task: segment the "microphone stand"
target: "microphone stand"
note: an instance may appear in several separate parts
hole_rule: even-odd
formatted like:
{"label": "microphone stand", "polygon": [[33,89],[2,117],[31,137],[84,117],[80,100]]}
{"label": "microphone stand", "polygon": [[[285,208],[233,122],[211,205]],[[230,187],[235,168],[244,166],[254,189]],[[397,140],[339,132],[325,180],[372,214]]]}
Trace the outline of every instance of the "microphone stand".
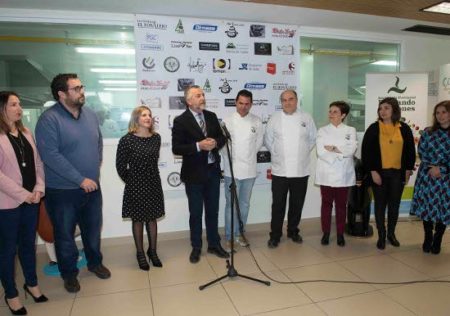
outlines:
{"label": "microphone stand", "polygon": [[222,276],[203,285],[199,286],[199,290],[202,290],[209,286],[218,282],[226,278],[227,277],[232,278],[236,277],[240,277],[257,282],[270,286],[270,282],[263,280],[240,274],[236,271],[234,264],[234,222],[234,206],[236,206],[237,213],[239,222],[239,228],[241,236],[246,240],[243,229],[243,223],[241,217],[238,200],[236,188],[236,183],[233,170],[232,159],[229,144],[231,141],[231,137],[228,131],[224,127],[223,129],[224,133],[227,140],[225,145],[226,147],[230,170],[231,176],[230,194],[231,198],[231,247],[230,260],[226,260],[227,273]]}

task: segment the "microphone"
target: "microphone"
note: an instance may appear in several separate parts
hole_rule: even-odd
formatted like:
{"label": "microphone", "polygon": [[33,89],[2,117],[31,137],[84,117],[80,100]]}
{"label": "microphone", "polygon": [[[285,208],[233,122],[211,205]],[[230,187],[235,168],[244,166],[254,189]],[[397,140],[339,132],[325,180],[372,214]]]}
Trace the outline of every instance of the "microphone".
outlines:
{"label": "microphone", "polygon": [[224,121],[221,121],[220,124],[220,126],[222,130],[224,136],[231,141],[231,136],[228,130]]}

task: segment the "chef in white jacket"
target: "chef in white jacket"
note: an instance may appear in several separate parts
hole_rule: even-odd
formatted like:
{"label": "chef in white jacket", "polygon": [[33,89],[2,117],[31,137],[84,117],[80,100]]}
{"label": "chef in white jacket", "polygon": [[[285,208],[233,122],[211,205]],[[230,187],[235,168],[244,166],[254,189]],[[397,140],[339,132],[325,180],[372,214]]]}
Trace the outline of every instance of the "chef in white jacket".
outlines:
{"label": "chef in white jacket", "polygon": [[[262,147],[264,131],[261,118],[249,112],[252,106],[253,94],[247,90],[242,90],[238,92],[236,99],[236,111],[224,120],[226,127],[230,134],[231,138],[230,146],[233,169],[236,183],[236,190],[241,217],[244,227],[247,221],[250,205],[250,199],[257,172],[257,152]],[[224,146],[221,151],[224,165],[224,185],[226,202],[225,209],[225,235],[227,242],[227,246],[230,247],[230,242],[233,237],[237,243],[243,246],[247,246],[246,240],[240,236],[239,223],[236,213],[236,206],[234,206],[234,238],[231,234],[231,201],[230,186],[232,181],[227,151]]]}
{"label": "chef in white jacket", "polygon": [[272,193],[272,214],[270,238],[268,242],[268,248],[274,248],[278,246],[282,233],[282,228],[285,215],[287,195],[289,191],[289,204],[288,215],[287,236],[297,243],[301,243],[302,239],[298,227],[307,190],[308,179],[310,172],[310,152],[315,145],[316,135],[316,128],[313,120],[310,115],[299,108],[297,95],[294,90],[285,90],[280,96],[282,111],[274,113],[267,124],[264,142],[271,155]]}
{"label": "chef in white jacket", "polygon": [[329,240],[333,202],[335,206],[337,238],[337,244],[341,247],[345,245],[344,233],[345,225],[347,200],[349,187],[355,186],[355,173],[353,157],[357,147],[356,132],[355,128],[346,125],[342,122],[348,114],[350,109],[349,105],[343,101],[335,101],[330,104],[328,117],[330,122],[329,124],[319,129],[316,143],[318,159],[316,167],[316,174],[315,183],[320,186],[322,199],[321,212],[321,223],[323,234],[321,241],[322,245],[329,245]]}

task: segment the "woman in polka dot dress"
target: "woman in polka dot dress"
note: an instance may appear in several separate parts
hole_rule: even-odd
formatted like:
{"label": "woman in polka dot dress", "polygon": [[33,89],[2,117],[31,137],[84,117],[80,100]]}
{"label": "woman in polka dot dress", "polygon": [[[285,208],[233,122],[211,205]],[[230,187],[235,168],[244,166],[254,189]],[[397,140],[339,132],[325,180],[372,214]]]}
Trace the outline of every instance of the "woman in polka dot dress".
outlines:
{"label": "woman in polka dot dress", "polygon": [[144,223],[147,233],[149,246],[147,253],[150,260],[155,267],[162,267],[162,263],[158,257],[156,250],[157,238],[157,219],[164,216],[164,199],[158,167],[158,161],[161,142],[161,138],[159,134],[155,133],[151,112],[149,108],[145,106],[139,106],[133,110],[129,124],[128,133],[120,139],[116,155],[116,168],[119,175],[125,183],[125,187],[123,199],[122,214],[122,218],[131,218],[132,222],[132,230],[137,252],[136,256],[140,269],[148,271],[150,267],[146,259],[143,246],[143,237]]}

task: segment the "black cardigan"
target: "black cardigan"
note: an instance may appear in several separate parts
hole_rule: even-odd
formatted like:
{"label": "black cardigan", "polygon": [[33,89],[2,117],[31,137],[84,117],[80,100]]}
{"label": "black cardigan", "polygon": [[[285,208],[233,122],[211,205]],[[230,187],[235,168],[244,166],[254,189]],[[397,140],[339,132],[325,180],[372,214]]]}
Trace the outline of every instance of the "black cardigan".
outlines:
{"label": "black cardigan", "polygon": [[[369,173],[372,171],[381,171],[382,167],[381,155],[381,151],[379,139],[379,122],[377,121],[369,126],[364,135],[362,146],[362,160],[365,170]],[[412,132],[410,128],[407,124],[400,122],[400,129],[403,140],[403,145],[401,161],[402,180],[405,180],[405,171],[414,169],[415,160],[416,158],[414,140]]]}

